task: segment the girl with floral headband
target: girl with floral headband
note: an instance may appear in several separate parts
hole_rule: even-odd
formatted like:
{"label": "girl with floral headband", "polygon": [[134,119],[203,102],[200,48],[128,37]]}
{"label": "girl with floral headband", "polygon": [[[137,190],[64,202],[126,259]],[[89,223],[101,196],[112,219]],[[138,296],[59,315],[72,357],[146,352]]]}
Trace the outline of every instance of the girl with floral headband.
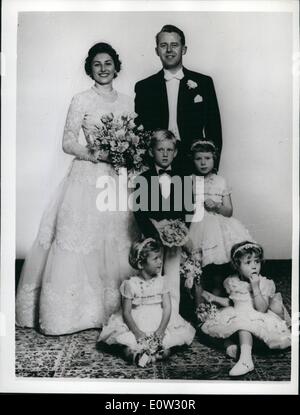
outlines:
{"label": "girl with floral headband", "polygon": [[[204,181],[204,217],[199,221],[193,221],[190,226],[190,238],[192,242],[193,249],[202,250],[202,265],[203,269],[202,280],[203,285],[209,291],[217,295],[221,295],[223,290],[222,284],[225,277],[231,272],[230,264],[230,250],[234,244],[246,240],[253,240],[248,231],[238,220],[232,217],[233,208],[231,198],[231,192],[228,187],[224,178],[217,174],[215,167],[216,160],[218,159],[218,152],[216,147],[211,141],[201,140],[196,140],[191,147],[191,155],[193,162],[195,176],[201,176]],[[197,194],[198,188],[195,189],[195,204],[200,203],[203,207],[203,188],[200,187],[201,194]],[[201,295],[196,291],[197,305],[201,302]]]}
{"label": "girl with floral headband", "polygon": [[162,262],[162,246],[160,242],[152,238],[147,238],[133,244],[130,251],[129,260],[132,267],[139,271],[138,275],[132,277],[122,283],[120,289],[122,297],[122,310],[111,316],[108,322],[100,334],[99,341],[104,342],[108,345],[121,345],[126,357],[130,359],[139,366],[144,366],[161,358],[168,356],[171,347],[187,344],[191,344],[195,334],[195,329],[176,312],[172,311],[169,290],[166,286],[165,279],[161,274]]}
{"label": "girl with floral headband", "polygon": [[[236,332],[238,336],[239,346],[233,343],[225,350],[230,357],[236,358],[239,350],[239,357],[238,361],[229,372],[229,376],[241,376],[253,370],[254,366],[252,358],[252,335],[261,340],[271,349],[285,349],[291,345],[290,318],[283,304],[281,294],[276,292],[275,282],[260,275],[263,258],[263,248],[255,243],[246,241],[233,246],[231,253],[232,265],[237,270],[237,274],[229,277],[224,281],[224,286],[228,295],[228,305],[222,309],[210,314],[201,327],[204,333],[216,338],[228,339]],[[205,293],[208,301],[218,303],[219,297]],[[222,298],[223,304],[226,299]],[[232,301],[233,306],[229,306]]]}

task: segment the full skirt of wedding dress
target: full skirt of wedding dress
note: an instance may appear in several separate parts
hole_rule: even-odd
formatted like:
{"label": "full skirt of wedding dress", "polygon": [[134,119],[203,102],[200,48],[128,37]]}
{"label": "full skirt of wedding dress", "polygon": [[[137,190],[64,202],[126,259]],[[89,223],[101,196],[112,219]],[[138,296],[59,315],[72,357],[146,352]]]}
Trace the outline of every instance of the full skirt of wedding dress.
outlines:
{"label": "full skirt of wedding dress", "polygon": [[[101,162],[97,164],[75,159],[69,171],[43,215],[37,237],[24,263],[17,292],[16,307],[16,324],[23,327],[36,327],[46,334],[57,335],[70,333],[90,328],[102,327],[108,319],[120,306],[120,297],[119,288],[122,281],[134,272],[127,261],[131,243],[139,236],[132,212],[128,211],[99,211],[96,202],[100,195],[99,180],[103,179],[116,184],[118,189],[118,177],[110,164]],[[126,183],[121,186],[125,192]],[[113,190],[110,186],[108,193]]]}

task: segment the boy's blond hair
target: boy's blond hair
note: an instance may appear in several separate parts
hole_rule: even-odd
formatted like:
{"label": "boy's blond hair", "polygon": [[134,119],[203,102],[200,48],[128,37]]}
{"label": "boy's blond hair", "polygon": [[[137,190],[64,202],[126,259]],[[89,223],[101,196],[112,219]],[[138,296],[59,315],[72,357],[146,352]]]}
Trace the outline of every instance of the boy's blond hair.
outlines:
{"label": "boy's blond hair", "polygon": [[161,141],[168,140],[172,141],[172,142],[174,145],[175,150],[177,146],[177,140],[174,134],[170,131],[166,129],[157,129],[153,131],[153,132],[150,143],[150,148],[153,149],[156,144]]}

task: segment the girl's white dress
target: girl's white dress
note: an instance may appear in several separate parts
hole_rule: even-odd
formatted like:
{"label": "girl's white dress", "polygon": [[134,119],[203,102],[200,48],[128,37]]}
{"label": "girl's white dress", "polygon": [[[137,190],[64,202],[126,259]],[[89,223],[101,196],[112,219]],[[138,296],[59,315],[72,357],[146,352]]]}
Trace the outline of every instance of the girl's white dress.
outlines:
{"label": "girl's white dress", "polygon": [[[147,334],[153,333],[159,326],[161,321],[163,309],[162,308],[162,295],[170,291],[165,284],[165,278],[162,276],[155,277],[147,281],[137,276],[132,276],[129,280],[125,280],[121,285],[120,290],[123,297],[128,298],[132,300],[132,316],[138,328]],[[119,344],[127,346],[134,350],[138,350],[138,345],[134,335],[123,320],[122,310],[111,316],[107,324],[103,329],[99,337],[99,341],[102,341],[108,344]],[[187,344],[188,345],[192,343],[195,333],[195,329],[176,312],[172,310],[170,320],[163,339],[163,347],[166,348]]]}
{"label": "girl's white dress", "polygon": [[[264,313],[257,311],[254,307],[253,294],[251,290],[251,285],[246,281],[241,281],[238,276],[230,276],[224,282],[224,286],[230,298],[233,302],[234,306],[226,307],[217,312],[205,321],[201,327],[203,332],[213,337],[220,338],[228,338],[234,333],[239,330],[245,330],[250,332],[265,343],[270,349],[283,349],[289,347],[291,343],[291,334],[288,325],[289,317],[286,311],[286,320],[282,319],[276,314],[269,309]],[[259,276],[260,280],[259,285],[262,296],[268,301],[276,296],[275,292],[276,290],[274,282],[265,277]]]}
{"label": "girl's white dress", "polygon": [[[204,209],[204,215],[201,221],[191,222],[189,234],[195,248],[202,250],[202,263],[203,267],[209,264],[222,264],[230,262],[230,252],[233,245],[240,242],[247,241],[254,241],[246,228],[236,219],[232,217],[224,217],[223,215],[213,212],[209,212]],[[218,203],[222,202],[222,197],[231,193],[227,186],[224,178],[216,174],[211,174],[204,177],[204,200],[210,199]],[[203,196],[195,194],[196,203],[203,203]],[[200,186],[198,191],[202,191]]]}
{"label": "girl's white dress", "polygon": [[[46,209],[42,218],[37,237],[26,259],[18,287],[16,303],[16,324],[25,327],[37,327],[46,334],[58,335],[91,328],[101,327],[120,306],[120,297],[119,288],[122,281],[133,272],[128,263],[128,255],[131,243],[138,235],[132,212],[128,211],[99,211],[96,204],[100,191],[95,182],[104,176],[117,183],[119,178],[110,164],[103,162],[95,163],[74,158],[69,170],[54,198]],[[101,116],[108,113],[120,114],[133,112],[133,100],[125,95],[117,93],[111,103],[93,87],[88,90],[74,96],[69,109],[65,126],[64,139],[71,147],[78,148],[79,133],[82,127],[87,143],[90,139],[91,135],[101,123]]]}

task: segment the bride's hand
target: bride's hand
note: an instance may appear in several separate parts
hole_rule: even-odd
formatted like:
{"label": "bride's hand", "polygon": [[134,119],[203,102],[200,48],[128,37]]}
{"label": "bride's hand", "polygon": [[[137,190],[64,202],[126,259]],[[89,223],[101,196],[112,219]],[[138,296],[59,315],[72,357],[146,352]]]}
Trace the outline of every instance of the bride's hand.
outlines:
{"label": "bride's hand", "polygon": [[109,154],[109,150],[103,149],[102,149],[95,152],[95,156],[97,153],[97,157],[98,161],[108,161],[110,153]]}

